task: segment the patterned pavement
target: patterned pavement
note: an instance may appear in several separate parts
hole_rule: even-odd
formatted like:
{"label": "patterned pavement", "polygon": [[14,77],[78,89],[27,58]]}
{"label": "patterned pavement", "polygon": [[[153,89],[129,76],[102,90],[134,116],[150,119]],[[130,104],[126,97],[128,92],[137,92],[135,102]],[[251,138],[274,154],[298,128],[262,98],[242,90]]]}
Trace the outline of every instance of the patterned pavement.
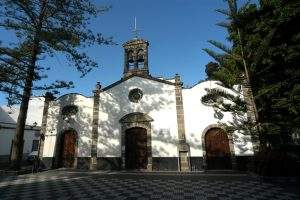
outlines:
{"label": "patterned pavement", "polygon": [[285,200],[300,199],[300,195],[288,189],[282,185],[268,182],[264,182],[256,178],[241,174],[205,174],[195,173],[180,175],[177,173],[138,173],[116,172],[106,172],[92,171],[88,172],[65,170],[53,170],[36,174],[31,174],[15,176],[0,177],[0,199],[73,199],[99,199],[103,200],[124,199],[132,200],[137,199],[192,199],[223,200],[232,199],[236,200],[240,199],[255,200]]}

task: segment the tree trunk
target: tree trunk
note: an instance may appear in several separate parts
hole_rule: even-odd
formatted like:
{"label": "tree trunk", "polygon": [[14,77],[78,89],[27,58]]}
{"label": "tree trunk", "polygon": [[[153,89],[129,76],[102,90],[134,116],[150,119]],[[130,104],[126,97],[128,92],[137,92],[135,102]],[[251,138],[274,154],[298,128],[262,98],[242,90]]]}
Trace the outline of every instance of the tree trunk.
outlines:
{"label": "tree trunk", "polygon": [[36,63],[39,45],[39,42],[36,38],[32,46],[32,55],[31,59],[30,64],[28,67],[28,70],[24,88],[18,117],[16,127],[16,132],[13,140],[11,153],[10,160],[11,164],[11,168],[15,170],[19,170],[21,166],[21,164],[23,153],[24,137],[24,133],[26,122],[28,107],[29,102],[31,94],[34,77],[35,67],[35,63]]}
{"label": "tree trunk", "polygon": [[251,85],[251,82],[249,70],[245,57],[244,51],[242,43],[242,37],[239,28],[237,28],[237,32],[239,41],[239,46],[241,51],[242,61],[244,69],[245,74],[245,78],[243,82],[243,85],[245,93],[245,99],[247,106],[248,112],[248,116],[253,124],[255,125],[254,130],[252,134],[252,140],[254,147],[254,153],[258,153],[258,152],[264,145],[264,137],[263,137],[260,125],[258,112],[257,109]]}
{"label": "tree trunk", "polygon": [[37,19],[38,24],[35,33],[31,49],[31,58],[28,67],[27,75],[23,92],[22,99],[19,112],[16,128],[16,132],[13,141],[11,155],[10,159],[11,163],[11,168],[16,170],[20,169],[22,160],[24,140],[24,133],[26,122],[28,107],[32,90],[34,78],[37,56],[39,52],[40,36],[44,16],[47,3],[47,0],[41,0],[40,13]]}

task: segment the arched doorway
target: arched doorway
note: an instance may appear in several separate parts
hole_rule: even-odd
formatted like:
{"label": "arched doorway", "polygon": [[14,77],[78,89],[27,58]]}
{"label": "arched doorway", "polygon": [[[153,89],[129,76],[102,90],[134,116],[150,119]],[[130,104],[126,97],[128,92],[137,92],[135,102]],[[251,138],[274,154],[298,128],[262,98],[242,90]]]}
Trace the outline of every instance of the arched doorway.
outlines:
{"label": "arched doorway", "polygon": [[76,155],[76,148],[77,144],[76,133],[74,130],[66,130],[61,136],[60,146],[59,159],[58,167],[70,168],[74,168],[75,161]]}
{"label": "arched doorway", "polygon": [[[151,117],[143,113],[136,112],[134,113],[130,113],[124,116],[120,119],[121,129],[121,161],[122,169],[145,169],[148,171],[152,171],[152,161],[151,130],[151,123],[153,120]],[[127,159],[132,159],[130,153],[136,151],[131,148],[133,144],[137,146],[142,150],[139,152],[142,164],[125,164],[130,161]],[[134,160],[130,162],[132,163],[139,162]],[[146,161],[144,160],[144,156],[146,156]],[[137,137],[141,139],[133,139]],[[146,150],[144,148],[146,144]],[[146,163],[146,167],[144,166]]]}
{"label": "arched doorway", "polygon": [[206,161],[207,169],[230,169],[232,168],[231,159],[231,154],[228,136],[227,135],[225,131],[220,128],[211,128],[206,132],[205,137],[205,141]]}
{"label": "arched doorway", "polygon": [[148,160],[147,149],[147,131],[145,128],[137,127],[132,127],[134,128],[127,129],[125,132],[125,165],[126,169],[147,169]]}

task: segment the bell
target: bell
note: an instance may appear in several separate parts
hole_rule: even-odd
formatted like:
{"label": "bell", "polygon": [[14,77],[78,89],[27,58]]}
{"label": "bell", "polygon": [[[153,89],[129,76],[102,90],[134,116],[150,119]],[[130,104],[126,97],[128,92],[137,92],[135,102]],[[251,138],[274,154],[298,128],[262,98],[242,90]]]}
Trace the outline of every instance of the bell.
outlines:
{"label": "bell", "polygon": [[144,62],[144,58],[143,55],[138,55],[138,62]]}
{"label": "bell", "polygon": [[129,63],[133,63],[134,61],[133,57],[130,57],[128,60]]}

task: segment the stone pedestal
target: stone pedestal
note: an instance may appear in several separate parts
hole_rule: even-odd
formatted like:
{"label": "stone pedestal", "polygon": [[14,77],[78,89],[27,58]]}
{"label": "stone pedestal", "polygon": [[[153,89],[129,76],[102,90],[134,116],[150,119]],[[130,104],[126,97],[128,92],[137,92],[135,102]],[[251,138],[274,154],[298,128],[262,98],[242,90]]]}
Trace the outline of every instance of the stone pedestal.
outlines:
{"label": "stone pedestal", "polygon": [[190,171],[190,161],[189,156],[190,148],[188,144],[187,144],[185,140],[180,140],[178,144],[179,156],[179,170],[184,172],[189,171]]}

